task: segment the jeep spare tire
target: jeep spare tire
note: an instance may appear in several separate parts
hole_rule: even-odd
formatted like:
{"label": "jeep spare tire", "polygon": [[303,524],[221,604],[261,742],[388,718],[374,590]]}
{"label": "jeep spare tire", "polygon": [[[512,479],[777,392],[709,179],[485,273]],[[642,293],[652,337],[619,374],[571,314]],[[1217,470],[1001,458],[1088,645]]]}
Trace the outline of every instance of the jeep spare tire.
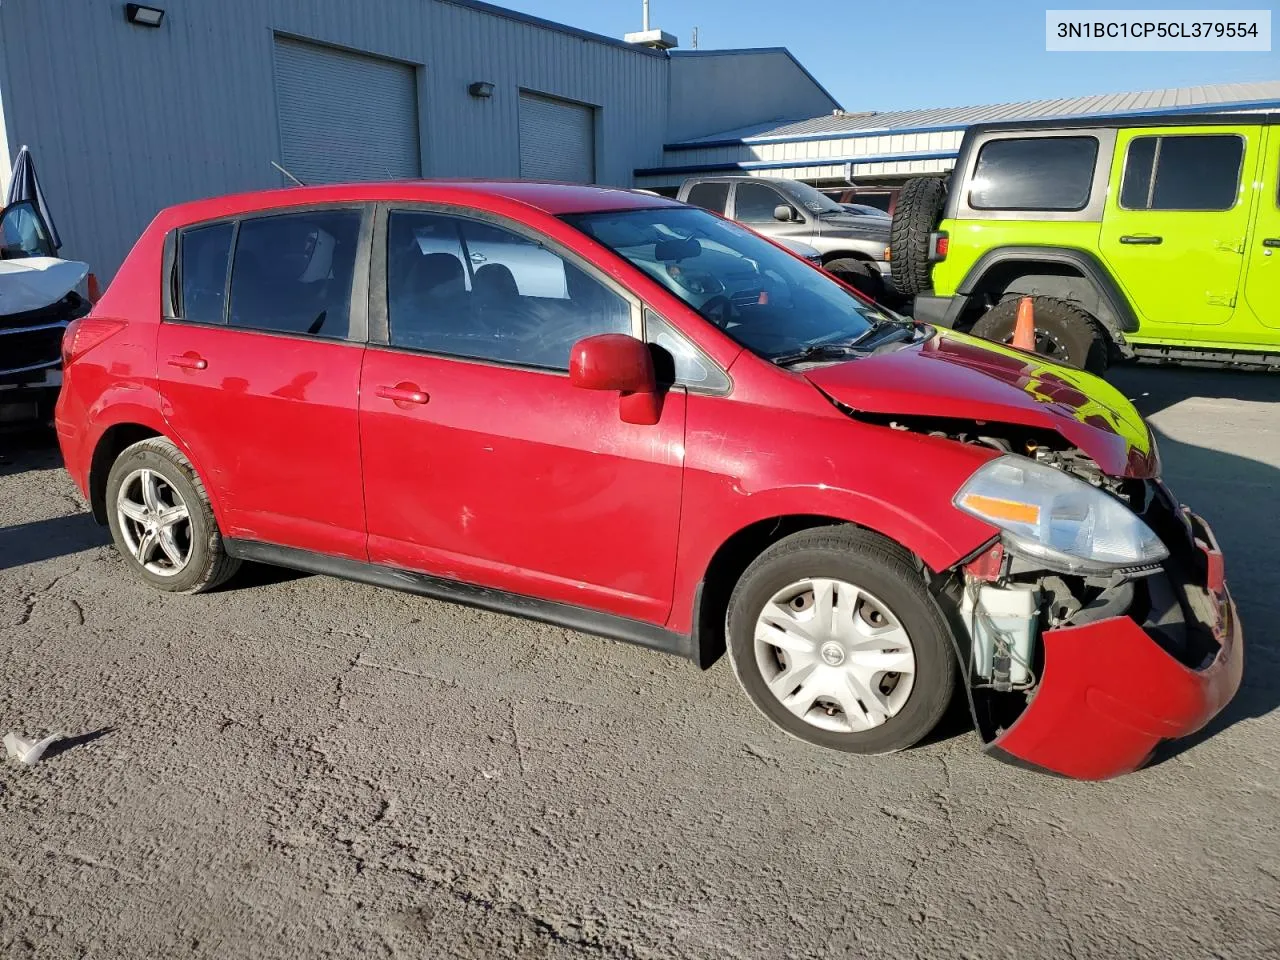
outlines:
{"label": "jeep spare tire", "polygon": [[[1032,296],[1036,353],[1058,362],[1099,375],[1106,371],[1109,354],[1109,340],[1100,323],[1082,308],[1070,302],[1046,296]],[[979,318],[970,331],[973,335],[1004,344],[1012,344],[1020,296],[1010,296],[1003,299]]]}
{"label": "jeep spare tire", "polygon": [[892,221],[890,246],[892,276],[900,292],[909,297],[930,288],[929,239],[941,216],[946,194],[946,186],[943,179],[935,177],[907,180],[898,197]]}

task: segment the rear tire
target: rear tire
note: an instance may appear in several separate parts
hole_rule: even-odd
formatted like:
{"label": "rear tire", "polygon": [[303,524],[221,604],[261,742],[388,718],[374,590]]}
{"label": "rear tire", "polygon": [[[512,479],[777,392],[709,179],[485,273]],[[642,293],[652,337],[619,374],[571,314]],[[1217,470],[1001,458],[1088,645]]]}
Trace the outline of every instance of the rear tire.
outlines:
{"label": "rear tire", "polygon": [[[1099,375],[1106,372],[1110,349],[1109,339],[1101,324],[1086,311],[1070,302],[1046,296],[1033,296],[1036,352],[1049,359]],[[1010,296],[1002,300],[985,313],[970,330],[974,335],[1000,343],[1011,344],[1015,330],[1017,309],[1022,296]]]}
{"label": "rear tire", "polygon": [[751,701],[774,724],[798,739],[833,749],[868,754],[892,752],[915,745],[935,728],[951,701],[957,680],[949,627],[910,554],[895,543],[853,525],[805,530],[770,545],[743,573],[730,599],[727,618],[728,649],[735,673]]}
{"label": "rear tire", "polygon": [[106,511],[113,540],[131,573],[143,582],[165,592],[198,593],[214,589],[232,576],[239,568],[240,560],[227,555],[204,485],[187,458],[170,440],[155,436],[125,448],[111,467],[106,483]]}
{"label": "rear tire", "polygon": [[845,283],[872,299],[878,301],[882,299],[885,292],[885,285],[879,273],[867,262],[854,258],[838,258],[824,265],[824,270],[832,274]]}
{"label": "rear tire", "polygon": [[911,179],[904,184],[898,197],[892,221],[890,246],[892,275],[898,291],[907,297],[931,288],[929,237],[939,222],[946,196],[946,185],[943,179],[935,177]]}

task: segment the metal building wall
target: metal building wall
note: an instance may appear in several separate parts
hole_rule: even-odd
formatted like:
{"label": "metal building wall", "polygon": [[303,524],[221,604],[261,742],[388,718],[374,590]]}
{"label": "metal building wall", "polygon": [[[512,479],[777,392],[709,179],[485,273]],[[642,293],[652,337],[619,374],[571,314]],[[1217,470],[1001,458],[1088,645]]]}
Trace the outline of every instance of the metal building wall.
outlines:
{"label": "metal building wall", "polygon": [[[113,274],[134,240],[158,210],[176,202],[222,193],[283,185],[270,163],[281,155],[271,70],[275,32],[405,61],[417,68],[423,172],[426,176],[518,177],[518,93],[521,88],[598,106],[597,178],[600,183],[631,185],[635,168],[658,165],[666,126],[668,63],[664,56],[512,16],[480,3],[409,0],[158,0],[167,13],[159,30],[129,25],[118,0],[78,0],[74,3],[8,0],[0,4],[0,77],[9,152],[30,145],[68,256],[86,260],[103,279]],[[491,100],[470,98],[466,85],[478,79],[496,84]]]}
{"label": "metal building wall", "polygon": [[783,48],[671,51],[670,117],[667,133],[668,143],[690,139],[748,124],[772,120],[795,120],[833,111],[840,106],[821,85]]}

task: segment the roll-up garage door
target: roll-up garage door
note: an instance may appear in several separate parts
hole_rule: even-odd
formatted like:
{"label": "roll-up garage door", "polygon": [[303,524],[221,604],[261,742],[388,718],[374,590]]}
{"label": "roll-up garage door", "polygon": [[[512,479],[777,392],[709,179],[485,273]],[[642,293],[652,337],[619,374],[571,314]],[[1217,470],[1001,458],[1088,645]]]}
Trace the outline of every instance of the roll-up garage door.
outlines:
{"label": "roll-up garage door", "polygon": [[590,107],[522,92],[519,105],[520,173],[522,178],[529,179],[592,183],[595,179],[594,144],[594,110]]}
{"label": "roll-up garage door", "polygon": [[305,183],[316,183],[411,178],[420,176],[417,89],[413,66],[277,36],[275,43],[275,82],[281,146],[281,164]]}

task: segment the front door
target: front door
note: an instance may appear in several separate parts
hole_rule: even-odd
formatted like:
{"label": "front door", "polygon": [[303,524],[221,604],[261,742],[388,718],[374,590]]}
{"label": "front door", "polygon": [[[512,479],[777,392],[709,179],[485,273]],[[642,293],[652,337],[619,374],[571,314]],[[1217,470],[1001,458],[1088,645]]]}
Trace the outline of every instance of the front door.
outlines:
{"label": "front door", "polygon": [[1236,311],[1250,217],[1253,179],[1259,157],[1262,128],[1169,127],[1122,131],[1117,139],[1100,242],[1103,257],[1136,308],[1142,322],[1138,336],[1196,339],[1195,327],[1227,323]]}
{"label": "front door", "polygon": [[[420,210],[390,212],[386,229],[387,344],[367,351],[361,383],[361,433],[367,506],[369,560],[655,623],[664,623],[671,606],[683,465],[685,394],[677,388],[665,394],[660,423],[648,427],[621,422],[617,395],[575,388],[566,374],[571,343],[594,333],[638,331],[638,305],[548,245],[505,226]],[[473,243],[484,243],[484,260],[477,265],[468,257]]]}
{"label": "front door", "polygon": [[[179,235],[175,315],[161,323],[156,347],[160,387],[175,434],[186,444],[221,507],[225,535],[364,560],[365,537],[358,422],[358,395],[365,325],[363,273],[352,296],[360,248],[364,211],[358,207],[244,219],[188,228]],[[228,262],[233,263],[229,303],[224,303]]]}
{"label": "front door", "polygon": [[1250,234],[1246,251],[1245,301],[1260,323],[1269,328],[1280,328],[1280,127],[1270,127],[1267,132],[1254,227]]}

